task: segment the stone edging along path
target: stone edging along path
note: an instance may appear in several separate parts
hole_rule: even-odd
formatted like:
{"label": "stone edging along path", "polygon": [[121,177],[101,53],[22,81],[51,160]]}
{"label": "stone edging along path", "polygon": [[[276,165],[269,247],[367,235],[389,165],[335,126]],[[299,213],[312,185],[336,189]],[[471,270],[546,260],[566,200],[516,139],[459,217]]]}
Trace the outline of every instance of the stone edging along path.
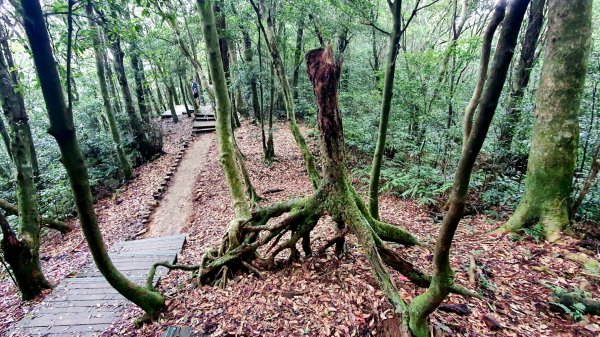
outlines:
{"label": "stone edging along path", "polygon": [[179,150],[177,151],[174,159],[168,169],[167,169],[163,178],[152,195],[152,200],[150,200],[146,203],[146,207],[139,214],[139,218],[141,219],[142,229],[131,238],[135,239],[147,233],[150,222],[150,219],[155,210],[159,207],[161,201],[170,185],[169,182],[171,181],[185,154],[187,149],[189,148],[190,142],[193,138],[191,135],[181,141]]}

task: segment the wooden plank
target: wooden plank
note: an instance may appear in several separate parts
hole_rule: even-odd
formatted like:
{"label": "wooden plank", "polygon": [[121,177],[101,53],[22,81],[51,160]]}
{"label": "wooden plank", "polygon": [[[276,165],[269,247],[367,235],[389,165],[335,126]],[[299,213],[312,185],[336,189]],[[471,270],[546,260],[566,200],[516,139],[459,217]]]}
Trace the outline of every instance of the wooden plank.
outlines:
{"label": "wooden plank", "polygon": [[[67,278],[29,314],[18,323],[17,327],[23,329],[28,336],[95,336],[107,329],[114,320],[121,316],[123,311],[131,304],[127,300],[108,284],[94,265],[90,263],[74,278]],[[132,281],[139,284],[145,283],[149,269],[156,262],[167,261],[171,263],[175,262],[178,254],[185,242],[185,235],[123,242],[113,246],[110,254],[117,268]],[[155,283],[164,275],[168,273],[168,268],[159,267],[156,274]]]}

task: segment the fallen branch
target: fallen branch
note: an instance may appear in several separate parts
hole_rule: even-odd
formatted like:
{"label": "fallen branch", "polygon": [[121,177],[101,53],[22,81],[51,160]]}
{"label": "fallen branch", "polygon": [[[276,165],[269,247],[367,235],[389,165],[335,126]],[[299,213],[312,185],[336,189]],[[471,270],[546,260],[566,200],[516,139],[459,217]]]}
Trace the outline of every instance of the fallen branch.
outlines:
{"label": "fallen branch", "polygon": [[[41,224],[46,227],[56,230],[64,234],[69,232],[73,229],[65,223],[57,220],[51,219],[45,217],[41,217]],[[4,199],[0,199],[0,206],[7,214],[12,215],[18,216],[18,210],[17,206],[11,203]]]}

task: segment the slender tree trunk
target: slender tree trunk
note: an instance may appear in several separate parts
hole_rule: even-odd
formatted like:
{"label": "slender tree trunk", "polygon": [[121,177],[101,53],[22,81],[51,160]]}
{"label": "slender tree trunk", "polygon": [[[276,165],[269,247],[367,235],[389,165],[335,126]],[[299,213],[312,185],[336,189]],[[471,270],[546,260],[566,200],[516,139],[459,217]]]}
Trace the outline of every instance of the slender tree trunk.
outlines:
{"label": "slender tree trunk", "polygon": [[528,22],[525,34],[521,43],[521,49],[519,61],[514,72],[514,78],[508,103],[505,109],[506,116],[506,120],[501,124],[499,138],[499,145],[502,151],[502,155],[508,155],[510,152],[511,145],[516,127],[520,119],[521,111],[520,105],[529,82],[531,73],[536,57],[536,50],[538,43],[544,20],[544,9],[546,0],[532,0],[529,11]]}
{"label": "slender tree trunk", "polygon": [[[237,166],[235,147],[233,138],[230,114],[231,114],[231,106],[223,63],[215,19],[210,2],[205,0],[198,0],[198,5],[202,19],[202,29],[207,52],[208,56],[209,68],[215,91],[217,119],[216,129],[220,147],[221,164],[228,184],[233,206],[235,216],[238,221],[234,220],[229,226],[240,226],[239,220],[246,220],[250,215],[250,207],[245,197],[242,178]],[[234,246],[239,246],[238,239],[234,236],[229,236],[230,243]]]}
{"label": "slender tree trunk", "polygon": [[150,315],[156,314],[165,304],[164,299],[158,292],[138,285],[129,280],[115,268],[107,252],[98,224],[93,202],[86,164],[77,141],[72,112],[68,110],[54,57],[41,6],[39,0],[21,0],[22,4],[25,30],[30,43],[34,62],[40,83],[50,121],[49,133],[56,139],[60,150],[63,164],[67,172],[77,208],[81,227],[97,267],[110,284],[125,297],[139,306]]}
{"label": "slender tree trunk", "polygon": [[569,211],[579,138],[579,110],[584,84],[591,41],[591,0],[549,0],[549,11],[548,36],[544,62],[539,88],[537,92],[535,116],[525,186],[525,193],[515,212],[504,226],[506,230],[514,231],[532,224],[541,223],[544,228],[546,240],[555,241],[560,238],[560,232],[569,223]]}
{"label": "slender tree trunk", "polygon": [[507,2],[503,0],[498,3],[494,10],[489,23],[483,36],[482,48],[478,73],[478,77],[474,91],[464,114],[463,121],[463,150],[466,145],[471,132],[474,115],[481,98],[487,77],[489,62],[491,54],[492,44],[494,35],[498,27],[504,18]]}
{"label": "slender tree trunk", "polygon": [[272,162],[275,156],[274,148],[273,133],[273,117],[275,97],[275,84],[274,79],[275,79],[273,66],[271,63],[271,70],[269,88],[270,88],[269,103],[268,127],[265,156],[265,162],[270,163]]}
{"label": "slender tree trunk", "polygon": [[409,307],[410,318],[409,325],[412,333],[418,337],[428,337],[430,330],[427,318],[443,301],[447,297],[454,282],[454,275],[450,263],[450,251],[454,236],[464,212],[471,174],[477,157],[483,144],[496,109],[503,88],[514,51],[522,22],[529,2],[528,0],[511,0],[507,12],[498,41],[491,71],[487,79],[485,88],[479,103],[479,110],[474,127],[470,134],[466,145],[462,152],[455,175],[453,186],[449,200],[449,208],[443,219],[436,242],[433,259],[433,277],[428,290],[424,293],[414,298]]}
{"label": "slender tree trunk", "polygon": [[586,196],[594,185],[596,181],[596,178],[600,170],[600,142],[596,147],[592,155],[592,161],[589,175],[583,185],[581,190],[576,199],[571,206],[570,211],[570,217],[573,218],[581,205]]}
{"label": "slender tree trunk", "polygon": [[138,54],[139,53],[138,48],[136,43],[134,42],[131,47],[130,58],[131,67],[132,67],[134,75],[135,87],[135,92],[137,100],[138,108],[140,115],[142,119],[142,123],[150,123],[150,116],[148,110],[144,89],[143,63],[141,59]]}
{"label": "slender tree trunk", "polygon": [[[19,217],[18,228],[18,235],[12,232],[4,216],[0,218],[3,236],[2,245],[4,258],[10,265],[23,299],[28,300],[37,297],[43,290],[51,287],[42,272],[39,259],[40,217],[38,205],[36,185],[34,179],[34,172],[31,161],[33,155],[30,150],[32,146],[28,119],[22,95],[16,89],[19,84],[11,74],[6,60],[11,59],[10,50],[0,48],[0,90],[1,104],[8,122],[10,131],[10,147],[15,168],[15,178]],[[4,39],[2,35],[0,31],[0,39]]]}
{"label": "slender tree trunk", "polygon": [[[234,90],[235,99],[236,105],[236,111],[244,117],[248,117],[248,108],[244,100],[241,89],[239,75],[235,75],[236,79],[235,82],[236,84]],[[238,64],[237,51],[233,43],[234,48],[230,53],[231,58],[231,62],[234,66],[234,69]]]}
{"label": "slender tree trunk", "polygon": [[174,95],[175,97],[174,91],[175,91],[174,87],[172,83],[172,80],[169,76],[166,80],[165,86],[167,91],[168,101],[169,108],[171,113],[172,119],[174,123],[178,123],[179,119],[176,111],[175,104]]}
{"label": "slender tree trunk", "polygon": [[88,21],[91,31],[91,35],[95,58],[97,75],[100,86],[100,90],[102,98],[104,113],[116,151],[120,169],[125,180],[131,180],[133,177],[133,169],[125,153],[123,144],[118,126],[110,101],[104,65],[104,53],[99,36],[98,28],[94,20],[94,12],[92,2],[88,0],[86,7],[86,13],[88,17]]}
{"label": "slender tree trunk", "polygon": [[595,118],[596,103],[597,99],[598,86],[600,82],[596,82],[593,84],[592,95],[592,102],[590,110],[590,122],[588,126],[586,134],[587,134],[582,151],[582,156],[579,169],[578,170],[579,172],[583,171],[584,166],[587,158],[589,142],[592,134],[592,129],[594,124]]}
{"label": "slender tree trunk", "polygon": [[295,47],[294,54],[294,70],[292,79],[293,99],[297,100],[298,96],[298,87],[297,89],[298,84],[300,67],[301,63],[303,39],[304,27],[304,20],[303,18],[298,21],[297,28]]}
{"label": "slender tree trunk", "polygon": [[159,115],[162,115],[162,111],[163,113],[168,107],[167,108],[168,104],[165,101],[163,97],[162,93],[160,89],[159,81],[157,79],[155,82],[155,89],[158,100],[159,108],[160,108]]}
{"label": "slender tree trunk", "polygon": [[103,50],[103,60],[104,68],[106,71],[106,76],[108,84],[109,96],[112,97],[113,111],[118,112],[123,112],[122,107],[121,98],[116,88],[115,79],[113,72],[113,67],[108,60],[107,53]]}
{"label": "slender tree trunk", "polygon": [[184,87],[183,81],[181,76],[179,76],[179,88],[181,93],[182,101],[183,101],[186,112],[186,114],[188,118],[191,117],[190,109],[189,109],[187,96],[186,91]]}
{"label": "slender tree trunk", "polygon": [[369,187],[369,211],[375,219],[379,219],[378,200],[380,175],[387,134],[387,131],[393,91],[396,62],[399,49],[399,42],[402,34],[401,27],[401,1],[397,0],[389,5],[393,18],[393,27],[390,35],[387,60],[383,94],[382,104],[377,142],[373,158],[371,169]]}
{"label": "slender tree trunk", "polygon": [[124,54],[121,48],[120,40],[118,38],[114,38],[111,47],[114,58],[114,62],[116,73],[121,90],[124,99],[125,107],[133,134],[136,148],[139,152],[144,160],[148,160],[163,151],[159,145],[152,141],[137,112],[134,106],[124,66]]}
{"label": "slender tree trunk", "polygon": [[[266,160],[267,154],[267,145],[265,133],[264,112],[264,96],[263,73],[262,45],[262,41],[259,27],[258,36],[258,42],[257,47],[259,63],[259,75],[258,73],[259,80],[260,100],[259,104],[260,104],[259,108],[260,114],[257,116],[260,118],[261,130],[261,137],[263,153],[263,156]],[[257,29],[260,23],[261,22],[257,22]]]}
{"label": "slender tree trunk", "polygon": [[254,117],[256,121],[260,121],[262,112],[261,111],[258,95],[257,83],[256,74],[255,68],[252,68],[253,56],[253,52],[251,43],[251,39],[249,34],[246,30],[242,30],[244,47],[244,60],[247,66],[249,66],[251,70],[249,78],[249,82],[251,94],[252,107],[254,113]]}

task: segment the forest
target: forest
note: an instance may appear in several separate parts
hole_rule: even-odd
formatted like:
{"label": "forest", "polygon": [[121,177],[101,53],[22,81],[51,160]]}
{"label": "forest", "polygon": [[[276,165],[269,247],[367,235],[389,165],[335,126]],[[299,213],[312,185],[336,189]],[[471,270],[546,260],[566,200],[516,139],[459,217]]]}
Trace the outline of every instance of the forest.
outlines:
{"label": "forest", "polygon": [[600,336],[600,26],[600,1],[585,0],[0,0],[0,289],[0,336],[370,336],[393,337],[467,336]]}

